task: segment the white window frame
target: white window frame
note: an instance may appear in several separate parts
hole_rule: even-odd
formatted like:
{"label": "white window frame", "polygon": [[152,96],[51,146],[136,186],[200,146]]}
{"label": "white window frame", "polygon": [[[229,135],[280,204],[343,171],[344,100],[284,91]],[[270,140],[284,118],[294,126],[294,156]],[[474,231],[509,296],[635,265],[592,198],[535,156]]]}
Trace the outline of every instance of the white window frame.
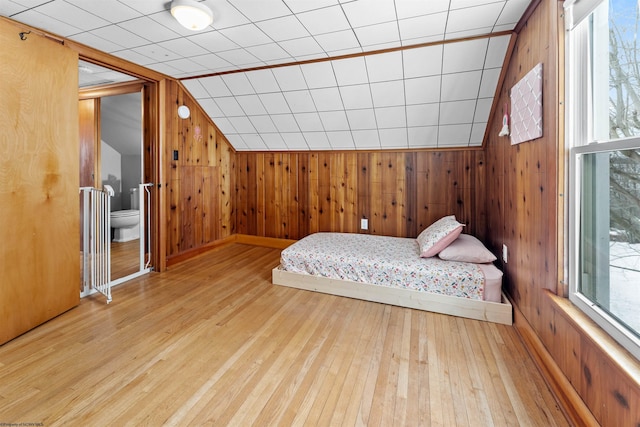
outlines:
{"label": "white window frame", "polygon": [[591,78],[589,43],[589,23],[586,19],[578,23],[572,21],[567,31],[566,44],[565,78],[566,84],[565,105],[567,122],[565,139],[569,150],[568,184],[569,204],[568,233],[569,265],[568,271],[569,299],[613,338],[636,357],[640,360],[640,339],[623,326],[618,321],[596,305],[578,291],[580,272],[580,219],[582,164],[582,155],[629,149],[636,149],[640,147],[640,137],[607,141],[598,143],[593,135],[600,133],[593,121],[590,112],[594,107],[590,87]]}

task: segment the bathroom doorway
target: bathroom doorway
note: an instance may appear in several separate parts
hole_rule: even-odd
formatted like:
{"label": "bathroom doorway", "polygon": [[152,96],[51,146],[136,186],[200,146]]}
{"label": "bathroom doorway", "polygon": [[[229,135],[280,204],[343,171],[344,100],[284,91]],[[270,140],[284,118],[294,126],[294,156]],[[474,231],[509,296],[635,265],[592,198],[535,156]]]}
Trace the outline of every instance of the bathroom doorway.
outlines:
{"label": "bathroom doorway", "polygon": [[143,181],[144,160],[143,151],[143,112],[142,91],[100,97],[100,178],[102,186],[110,186],[114,192],[111,202],[111,279],[114,284],[147,272],[148,256],[145,239],[149,234],[148,222],[142,220],[149,205],[147,198],[148,189]]}

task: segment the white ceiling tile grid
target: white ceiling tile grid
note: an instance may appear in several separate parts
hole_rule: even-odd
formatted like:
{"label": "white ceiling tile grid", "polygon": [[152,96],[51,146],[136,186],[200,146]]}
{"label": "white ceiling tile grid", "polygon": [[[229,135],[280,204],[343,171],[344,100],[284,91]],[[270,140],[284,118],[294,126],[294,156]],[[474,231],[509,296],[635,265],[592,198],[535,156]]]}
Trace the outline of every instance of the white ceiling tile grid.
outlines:
{"label": "white ceiling tile grid", "polygon": [[[180,79],[237,150],[317,150],[425,148],[481,146],[501,71],[510,42],[511,34],[531,0],[202,0],[214,12],[213,24],[199,33],[182,28],[169,13],[169,0],[2,0],[0,14]],[[124,74],[104,71],[80,72],[82,86],[132,79]]]}

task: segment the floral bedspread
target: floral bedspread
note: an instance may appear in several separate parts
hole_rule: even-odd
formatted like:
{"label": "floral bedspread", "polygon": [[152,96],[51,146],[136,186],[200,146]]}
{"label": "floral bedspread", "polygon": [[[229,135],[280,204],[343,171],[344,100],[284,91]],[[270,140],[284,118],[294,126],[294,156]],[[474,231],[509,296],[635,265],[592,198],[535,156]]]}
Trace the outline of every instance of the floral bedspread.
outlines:
{"label": "floral bedspread", "polygon": [[437,257],[421,259],[418,245],[415,239],[347,233],[315,233],[304,238],[281,252],[281,266],[284,270],[339,279],[344,279],[378,285],[403,288],[434,293],[482,300],[484,289],[484,275],[476,264],[441,260]]}

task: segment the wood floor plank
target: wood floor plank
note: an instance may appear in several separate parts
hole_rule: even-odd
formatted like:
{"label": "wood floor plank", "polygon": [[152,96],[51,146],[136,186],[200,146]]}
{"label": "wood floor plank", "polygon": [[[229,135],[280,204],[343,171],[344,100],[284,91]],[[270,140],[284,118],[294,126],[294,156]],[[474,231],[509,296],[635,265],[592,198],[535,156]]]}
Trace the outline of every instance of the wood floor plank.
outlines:
{"label": "wood floor plank", "polygon": [[0,347],[0,421],[43,423],[48,426],[128,425],[283,425],[361,426],[368,425],[446,426],[455,425],[533,425],[568,426],[564,417],[513,327],[447,316],[271,285],[271,270],[279,261],[279,250],[238,244],[229,244],[173,266],[163,274],[151,273],[113,288],[113,302],[107,306],[98,294],[83,299],[78,307],[9,342]]}

